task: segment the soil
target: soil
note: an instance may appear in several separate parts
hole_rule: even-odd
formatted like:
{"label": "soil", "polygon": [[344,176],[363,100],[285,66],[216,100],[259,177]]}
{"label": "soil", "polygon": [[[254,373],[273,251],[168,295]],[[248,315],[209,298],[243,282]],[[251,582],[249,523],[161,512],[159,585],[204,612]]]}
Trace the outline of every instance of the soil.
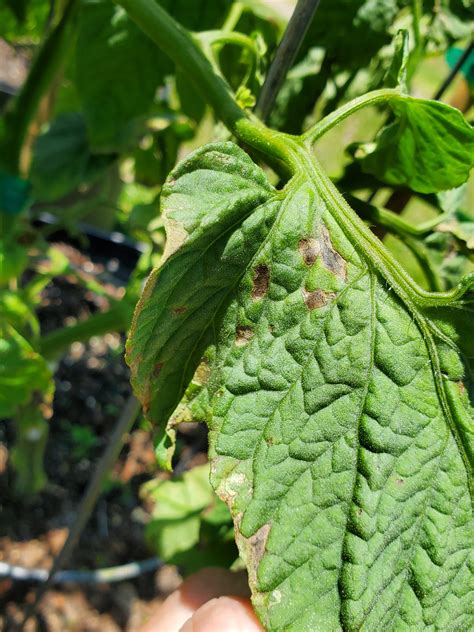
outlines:
{"label": "soil", "polygon": [[[28,500],[19,500],[12,493],[12,477],[8,462],[14,436],[13,423],[0,423],[0,561],[32,568],[48,569],[63,543],[84,489],[105,446],[119,413],[130,393],[129,373],[123,358],[123,337],[117,334],[108,334],[99,338],[92,338],[87,344],[75,343],[57,365],[55,373],[56,391],[45,462],[49,482],[43,492]],[[146,546],[144,532],[150,511],[139,501],[140,486],[152,477],[166,475],[157,473],[151,433],[142,420],[138,420],[128,437],[108,482],[67,568],[89,570],[118,565],[151,557],[155,553]],[[51,632],[135,632],[167,594],[179,585],[180,577],[177,568],[164,566],[158,572],[145,574],[134,580],[111,585],[78,586],[74,585],[55,587],[46,594],[39,608],[39,616],[24,628],[29,632],[35,630]],[[95,294],[71,277],[58,277],[45,288],[38,313],[42,330],[46,332],[108,307],[108,299]],[[13,630],[13,623],[21,620],[25,606],[33,600],[35,584],[0,578],[0,630]],[[123,290],[103,264],[96,263],[70,246],[62,245],[63,250],[79,270],[106,285],[110,294],[120,296]],[[192,446],[194,432],[187,432],[179,470],[185,469],[192,458],[202,459],[202,437],[198,438],[201,455]]]}

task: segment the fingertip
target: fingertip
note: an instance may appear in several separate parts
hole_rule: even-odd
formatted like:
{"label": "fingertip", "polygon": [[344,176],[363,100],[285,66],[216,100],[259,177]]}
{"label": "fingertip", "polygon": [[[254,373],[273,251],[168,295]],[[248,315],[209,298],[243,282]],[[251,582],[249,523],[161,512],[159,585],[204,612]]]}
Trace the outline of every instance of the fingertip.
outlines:
{"label": "fingertip", "polygon": [[236,597],[219,597],[211,600],[199,608],[187,622],[181,628],[180,632],[262,632],[263,629],[258,621],[249,601]]}

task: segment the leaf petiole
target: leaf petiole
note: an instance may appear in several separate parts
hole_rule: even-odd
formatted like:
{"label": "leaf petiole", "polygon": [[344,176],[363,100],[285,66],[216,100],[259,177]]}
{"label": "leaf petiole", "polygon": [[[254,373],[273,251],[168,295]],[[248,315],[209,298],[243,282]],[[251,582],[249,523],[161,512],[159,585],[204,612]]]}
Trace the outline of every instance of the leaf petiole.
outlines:
{"label": "leaf petiole", "polygon": [[364,107],[370,106],[390,101],[402,97],[401,89],[396,88],[391,88],[387,89],[382,89],[370,92],[349,102],[322,119],[300,137],[307,145],[311,145],[319,138],[348,117]]}

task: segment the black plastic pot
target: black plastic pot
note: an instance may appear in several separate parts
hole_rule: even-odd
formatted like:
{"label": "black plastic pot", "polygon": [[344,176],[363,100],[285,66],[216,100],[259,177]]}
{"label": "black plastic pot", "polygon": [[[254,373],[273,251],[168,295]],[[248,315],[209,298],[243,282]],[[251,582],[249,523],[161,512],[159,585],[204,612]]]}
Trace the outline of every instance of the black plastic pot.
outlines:
{"label": "black plastic pot", "polygon": [[[87,254],[93,262],[102,264],[109,269],[118,280],[126,283],[137,263],[140,256],[145,250],[144,244],[132,241],[122,233],[114,231],[110,233],[86,224],[79,223],[78,228],[87,240],[86,246],[80,239],[73,236],[62,227],[51,231],[47,238],[49,242],[62,242],[70,245]],[[58,221],[56,217],[50,213],[42,212],[34,222],[35,227],[48,226],[54,226]],[[110,268],[112,262],[114,268]]]}

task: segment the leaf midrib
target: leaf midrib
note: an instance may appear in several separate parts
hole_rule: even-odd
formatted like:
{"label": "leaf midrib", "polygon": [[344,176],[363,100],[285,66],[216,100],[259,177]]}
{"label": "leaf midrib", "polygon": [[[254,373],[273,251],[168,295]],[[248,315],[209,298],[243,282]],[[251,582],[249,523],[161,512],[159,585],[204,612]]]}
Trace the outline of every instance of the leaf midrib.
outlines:
{"label": "leaf midrib", "polygon": [[[432,324],[417,308],[412,296],[422,292],[393,259],[391,255],[363,223],[342,197],[324,172],[306,150],[298,152],[302,159],[301,168],[320,193],[330,212],[349,240],[357,250],[362,258],[369,261],[389,284],[390,288],[394,290],[404,306],[414,319],[421,331],[426,348],[432,364],[432,372],[438,399],[450,432],[455,440],[465,468],[471,500],[474,502],[473,476],[468,455],[462,437],[457,428],[446,393],[442,377],[438,352],[431,331]],[[460,351],[456,344],[455,349],[459,355]],[[445,439],[447,443],[449,433]],[[455,345],[452,341],[450,346]]]}

